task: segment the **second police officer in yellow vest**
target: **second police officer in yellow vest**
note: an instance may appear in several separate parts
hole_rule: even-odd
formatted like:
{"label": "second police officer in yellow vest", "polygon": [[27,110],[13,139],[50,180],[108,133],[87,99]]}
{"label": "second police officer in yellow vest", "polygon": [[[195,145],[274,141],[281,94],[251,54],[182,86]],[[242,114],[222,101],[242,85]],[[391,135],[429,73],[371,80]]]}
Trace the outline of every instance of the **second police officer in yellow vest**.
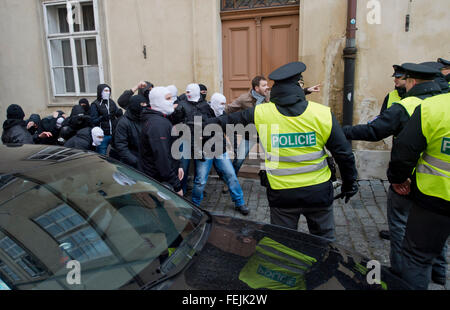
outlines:
{"label": "second police officer in yellow vest", "polygon": [[[404,99],[392,105],[392,107],[386,110],[373,121],[365,125],[349,126],[344,127],[344,132],[349,140],[380,141],[393,135],[394,137],[398,136],[408,123],[417,106],[421,104],[424,99],[441,94],[441,88],[434,80],[439,71],[428,66],[418,64],[406,63],[401,66],[405,73],[406,85],[407,92]],[[400,275],[402,266],[402,244],[405,233],[406,225],[412,204],[410,197],[399,195],[391,185],[388,192],[387,209],[387,215],[389,228],[390,242],[390,257],[391,269],[393,273]],[[446,277],[447,266],[446,259],[446,246],[442,251],[442,255],[438,257],[433,268],[433,278],[437,283],[441,284]]]}
{"label": "second police officer in yellow vest", "polygon": [[[389,181],[397,187],[400,194],[411,193],[413,203],[408,220],[402,248],[402,262],[401,277],[415,289],[426,290],[433,276],[432,263],[442,255],[441,250],[445,245],[450,234],[450,93],[427,98],[415,111],[410,121],[394,143],[388,174]],[[415,173],[411,178],[411,170]],[[446,279],[442,279],[444,283]]]}
{"label": "second police officer in yellow vest", "polygon": [[306,68],[305,64],[298,62],[294,62],[281,67],[270,74],[269,78],[275,82],[271,92],[271,102],[240,112],[222,116],[208,122],[220,124],[225,130],[227,124],[241,124],[245,126],[255,124],[265,155],[266,174],[263,174],[263,182],[266,186],[271,216],[271,224],[277,225],[297,230],[301,214],[306,217],[310,233],[323,237],[331,241],[335,241],[335,228],[333,212],[334,189],[331,180],[331,172],[327,163],[327,156],[325,148],[331,152],[340,169],[343,182],[341,198],[346,198],[346,202],[358,192],[357,175],[354,156],[350,144],[347,140],[338,122],[328,107],[310,101],[306,101],[304,92],[299,83]]}
{"label": "second police officer in yellow vest", "polygon": [[396,102],[398,102],[403,99],[406,92],[406,90],[405,86],[406,82],[403,78],[405,73],[402,67],[398,65],[394,65],[393,67],[394,69],[394,73],[392,77],[394,77],[394,81],[395,89],[388,94],[385,99],[382,106],[380,113],[381,114],[387,109],[388,109]]}

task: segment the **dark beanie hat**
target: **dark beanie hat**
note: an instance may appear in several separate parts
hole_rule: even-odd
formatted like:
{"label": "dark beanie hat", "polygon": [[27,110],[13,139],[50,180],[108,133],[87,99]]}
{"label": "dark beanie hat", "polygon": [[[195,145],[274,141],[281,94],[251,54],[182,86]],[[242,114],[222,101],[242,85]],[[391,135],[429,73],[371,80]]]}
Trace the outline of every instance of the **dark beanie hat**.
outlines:
{"label": "dark beanie hat", "polygon": [[89,101],[85,98],[81,99],[79,101],[80,106],[82,104],[85,104],[89,106]]}
{"label": "dark beanie hat", "polygon": [[32,121],[36,124],[39,125],[41,121],[41,117],[37,114],[32,114],[29,119],[28,122]]}
{"label": "dark beanie hat", "polygon": [[7,119],[14,119],[23,120],[25,116],[25,115],[22,108],[19,105],[13,104],[7,108]]}

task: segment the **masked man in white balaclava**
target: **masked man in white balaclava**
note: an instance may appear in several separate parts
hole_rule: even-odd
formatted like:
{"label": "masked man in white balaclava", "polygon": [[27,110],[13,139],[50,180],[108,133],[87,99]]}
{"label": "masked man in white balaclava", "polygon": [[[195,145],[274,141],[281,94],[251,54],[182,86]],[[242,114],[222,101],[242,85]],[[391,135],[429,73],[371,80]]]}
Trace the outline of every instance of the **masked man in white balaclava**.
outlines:
{"label": "masked man in white balaclava", "polygon": [[172,124],[169,118],[174,113],[174,102],[171,94],[168,88],[164,87],[155,87],[150,92],[149,97],[151,107],[145,107],[142,112],[141,117],[142,132],[140,142],[138,167],[141,171],[172,189],[181,196],[183,196],[181,181],[184,175],[183,170],[180,166],[180,161],[175,160],[171,154],[172,144],[175,139],[171,134],[172,130]]}
{"label": "masked man in white balaclava", "polygon": [[104,84],[100,84],[97,88],[97,99],[92,103],[91,108],[91,115],[92,125],[100,127],[104,132],[104,137],[103,141],[101,145],[97,147],[97,152],[102,155],[106,155],[108,147],[111,142],[115,129],[117,122],[119,117],[123,115],[123,111],[117,107],[116,103],[111,99],[111,89],[108,85]]}
{"label": "masked man in white balaclava", "polygon": [[170,85],[166,88],[168,88],[172,96],[172,98],[174,101],[175,103],[178,99],[178,90],[176,86],[174,85]]}
{"label": "masked man in white balaclava", "polygon": [[[199,182],[194,181],[194,185],[201,186],[200,190],[204,189],[203,183],[206,184],[212,165],[213,165],[217,173],[224,182],[229,190],[232,200],[235,205],[235,209],[244,215],[249,215],[249,209],[245,204],[244,195],[231,160],[226,148],[226,138],[223,136],[222,143],[222,149],[219,149],[217,144],[212,152],[216,153],[212,156],[207,156],[206,160],[197,164],[200,168],[196,178],[200,180]],[[210,106],[216,117],[218,117],[224,114],[226,103],[226,96],[215,92],[211,98]],[[196,191],[194,187],[193,196]],[[207,148],[205,145],[205,151]]]}
{"label": "masked man in white balaclava", "polygon": [[104,139],[104,134],[103,130],[99,127],[95,127],[91,130],[92,142],[92,146],[95,151],[97,147],[101,145]]}

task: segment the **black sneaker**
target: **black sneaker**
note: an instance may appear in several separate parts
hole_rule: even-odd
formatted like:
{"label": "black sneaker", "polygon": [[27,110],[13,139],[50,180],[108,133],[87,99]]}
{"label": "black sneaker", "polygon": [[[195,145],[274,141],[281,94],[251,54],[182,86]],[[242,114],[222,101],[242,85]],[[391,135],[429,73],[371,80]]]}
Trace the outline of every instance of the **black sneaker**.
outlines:
{"label": "black sneaker", "polygon": [[446,284],[446,280],[447,280],[446,278],[439,275],[434,272],[432,272],[432,277],[431,277],[433,282],[439,285],[445,286]]}
{"label": "black sneaker", "polygon": [[380,237],[381,238],[385,240],[390,240],[390,232],[388,231],[380,231],[379,235]]}
{"label": "black sneaker", "polygon": [[248,215],[250,211],[249,210],[247,206],[245,205],[241,205],[243,206],[236,207],[234,208],[242,214],[244,215]]}

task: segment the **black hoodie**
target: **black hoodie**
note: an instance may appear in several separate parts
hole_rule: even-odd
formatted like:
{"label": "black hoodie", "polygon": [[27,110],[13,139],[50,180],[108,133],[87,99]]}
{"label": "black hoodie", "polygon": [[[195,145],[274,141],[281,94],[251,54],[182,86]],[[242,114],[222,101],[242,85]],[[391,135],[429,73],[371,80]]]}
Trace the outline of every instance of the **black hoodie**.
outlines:
{"label": "black hoodie", "polygon": [[142,111],[141,103],[147,101],[141,96],[133,96],[130,100],[130,102],[124,116],[118,122],[114,137],[114,148],[117,152],[120,161],[133,167],[137,168],[138,164],[139,148],[141,132],[140,115]]}
{"label": "black hoodie", "polygon": [[104,136],[111,136],[113,135],[118,118],[123,115],[123,112],[118,108],[116,104],[112,99],[106,100],[102,100],[102,93],[104,89],[108,87],[112,91],[110,86],[106,84],[100,84],[97,88],[97,99],[91,105],[91,121],[93,126],[99,126],[104,132]]}
{"label": "black hoodie", "polygon": [[26,123],[24,120],[14,119],[7,119],[3,124],[2,142],[5,144],[33,144],[33,140],[32,135],[28,131],[26,127]]}
{"label": "black hoodie", "polygon": [[171,154],[172,145],[175,139],[171,134],[172,130],[172,125],[168,118],[161,113],[150,108],[145,108],[141,115],[141,121],[142,131],[140,140],[139,161],[139,168],[142,172],[162,183],[167,183],[171,185],[177,193],[182,189],[180,180],[178,178],[178,170],[180,166],[180,162],[174,159]]}

